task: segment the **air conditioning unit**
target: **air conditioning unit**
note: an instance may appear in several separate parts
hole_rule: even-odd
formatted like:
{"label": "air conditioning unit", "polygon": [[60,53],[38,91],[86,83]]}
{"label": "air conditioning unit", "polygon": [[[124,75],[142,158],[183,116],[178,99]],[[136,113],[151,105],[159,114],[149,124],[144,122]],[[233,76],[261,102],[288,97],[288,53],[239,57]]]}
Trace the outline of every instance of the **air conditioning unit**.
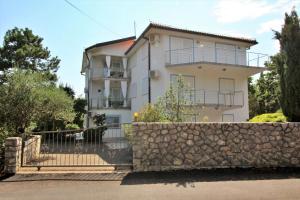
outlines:
{"label": "air conditioning unit", "polygon": [[150,34],[149,37],[149,41],[151,44],[158,45],[160,41],[160,38],[158,34]]}
{"label": "air conditioning unit", "polygon": [[151,79],[155,79],[159,78],[159,71],[157,70],[150,70],[149,75]]}

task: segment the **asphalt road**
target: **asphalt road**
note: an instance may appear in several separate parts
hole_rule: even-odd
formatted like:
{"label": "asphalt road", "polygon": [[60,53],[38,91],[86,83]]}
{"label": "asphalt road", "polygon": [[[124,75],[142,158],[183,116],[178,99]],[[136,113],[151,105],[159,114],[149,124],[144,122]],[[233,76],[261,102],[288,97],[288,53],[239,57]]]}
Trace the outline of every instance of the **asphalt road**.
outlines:
{"label": "asphalt road", "polygon": [[95,199],[99,200],[124,199],[137,200],[160,199],[165,200],[200,199],[211,200],[209,199],[224,200],[246,200],[250,199],[273,200],[300,200],[300,175],[298,172],[294,173],[277,173],[271,172],[265,173],[237,172],[232,175],[231,172],[217,172],[211,171],[209,172],[175,172],[167,174],[163,173],[159,173],[131,174],[121,180],[115,181],[107,181],[67,180],[20,181],[12,182],[0,182],[0,200],[7,200],[17,199],[28,200],[34,200],[49,199],[62,200],[70,199],[74,200],[79,199]]}

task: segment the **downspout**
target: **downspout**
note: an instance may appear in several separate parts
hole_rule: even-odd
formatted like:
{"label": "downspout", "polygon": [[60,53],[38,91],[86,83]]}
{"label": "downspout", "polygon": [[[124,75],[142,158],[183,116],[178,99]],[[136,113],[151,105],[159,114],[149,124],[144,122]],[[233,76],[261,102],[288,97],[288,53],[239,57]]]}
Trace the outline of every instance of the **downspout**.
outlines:
{"label": "downspout", "polygon": [[[87,118],[86,127],[89,128],[89,118],[88,113],[90,109],[89,103],[90,101],[89,102],[90,98],[89,96],[90,90],[90,82],[89,78],[91,77],[88,77],[88,84],[87,99]],[[90,68],[90,57],[89,59],[86,49],[84,52],[87,58],[88,62],[87,66]],[[87,74],[86,75],[87,77]]]}
{"label": "downspout", "polygon": [[149,39],[150,38],[144,37],[143,38],[148,41],[148,102],[150,105],[151,101],[151,80],[150,76],[151,66],[151,45]]}

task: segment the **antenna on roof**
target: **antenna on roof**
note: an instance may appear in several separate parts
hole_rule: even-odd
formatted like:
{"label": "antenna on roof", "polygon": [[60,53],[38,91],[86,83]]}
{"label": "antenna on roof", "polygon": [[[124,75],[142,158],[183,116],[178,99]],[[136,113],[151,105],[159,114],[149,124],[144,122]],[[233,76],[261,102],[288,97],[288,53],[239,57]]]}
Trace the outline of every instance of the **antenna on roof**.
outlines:
{"label": "antenna on roof", "polygon": [[136,22],[134,20],[134,35],[136,38]]}

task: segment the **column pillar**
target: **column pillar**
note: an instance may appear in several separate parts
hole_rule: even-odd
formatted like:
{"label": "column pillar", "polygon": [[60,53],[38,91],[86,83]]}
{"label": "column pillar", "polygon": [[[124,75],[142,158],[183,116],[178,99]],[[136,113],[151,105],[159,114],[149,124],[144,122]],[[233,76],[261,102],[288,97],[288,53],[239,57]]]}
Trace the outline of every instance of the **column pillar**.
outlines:
{"label": "column pillar", "polygon": [[111,56],[106,56],[106,64],[108,69],[107,72],[107,77],[110,77],[110,72],[111,60]]}
{"label": "column pillar", "polygon": [[124,57],[122,60],[123,62],[124,73],[123,74],[123,78],[127,78],[127,58]]}
{"label": "column pillar", "polygon": [[111,80],[108,79],[104,80],[104,85],[105,89],[104,87],[104,92],[106,103],[106,108],[110,107],[109,106],[109,102],[110,88],[110,81]]}

